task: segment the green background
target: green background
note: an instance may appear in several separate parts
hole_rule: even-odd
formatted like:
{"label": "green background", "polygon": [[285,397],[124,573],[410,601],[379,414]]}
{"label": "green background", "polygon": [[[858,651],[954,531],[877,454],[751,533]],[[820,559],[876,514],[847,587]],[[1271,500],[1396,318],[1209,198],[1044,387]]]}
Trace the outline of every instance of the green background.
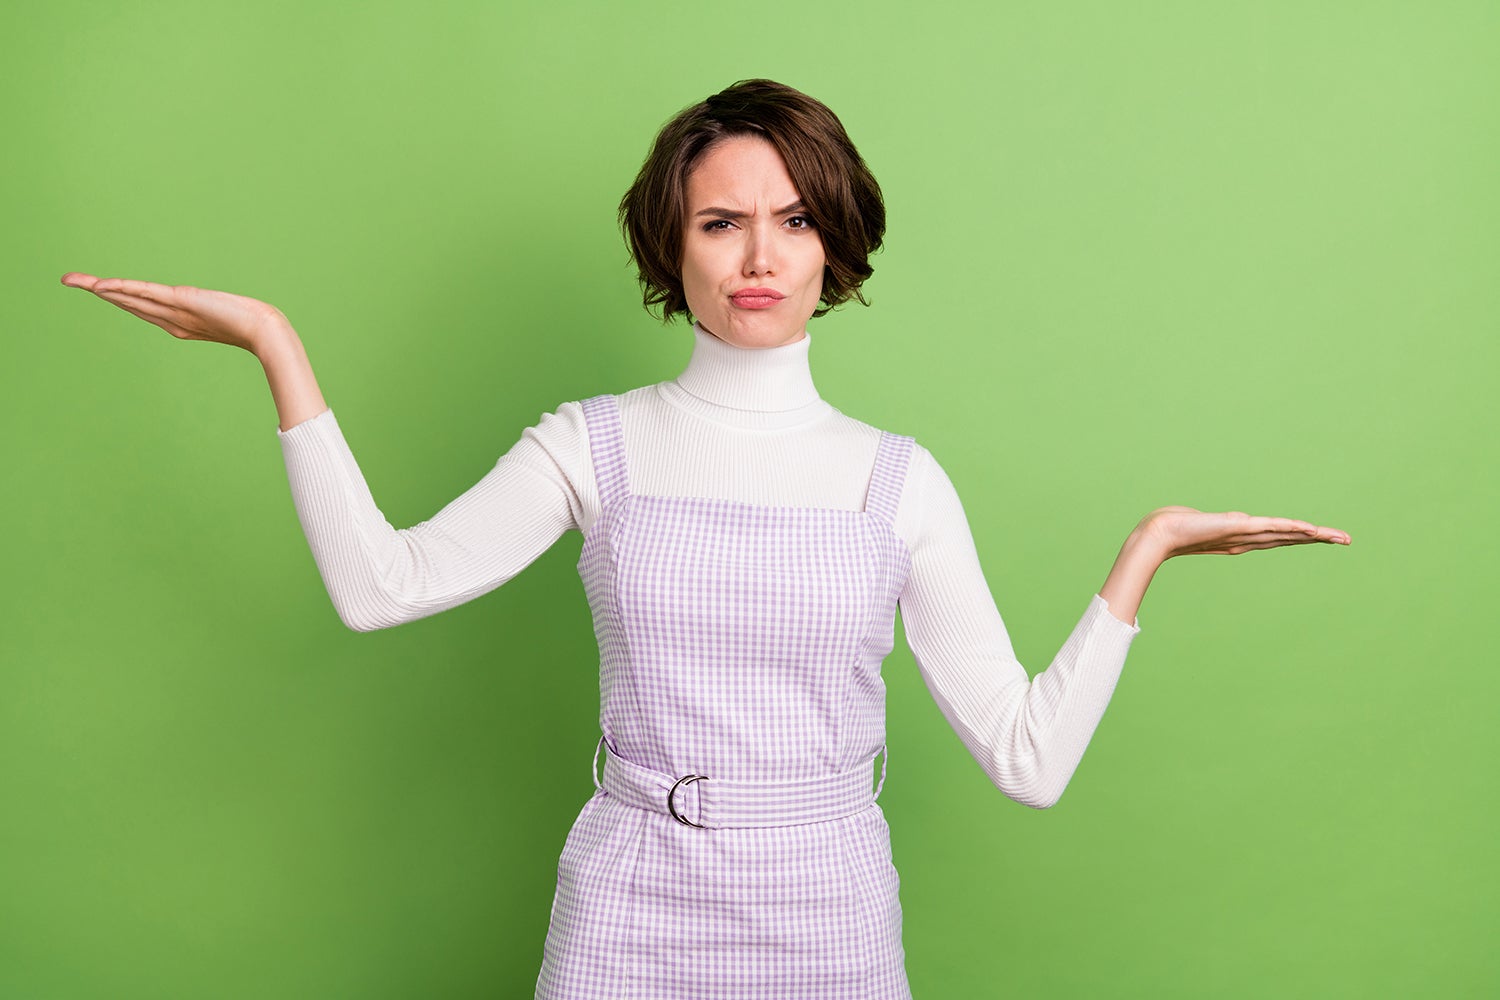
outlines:
{"label": "green background", "polygon": [[176,340],[56,281],[67,269],[223,288],[275,302],[298,327],[380,505],[397,525],[424,519],[482,475],[538,415],[563,402],[673,377],[691,339],[644,314],[612,216],[656,129],[670,114],[739,78],[769,75],[814,94],[838,111],[886,190],[891,226],[870,299],[814,323],[813,367],[825,398],[868,423],[917,436],[954,479],[1022,662],[1044,668],[1138,518],[1162,503],[1296,516],[1349,530],[1355,544],[1172,561],[1157,576],[1116,698],[1062,804],[1035,813],[992,790],[933,705],[903,643],[887,663],[892,761],[884,797],[903,885],[909,972],[917,997],[1490,996],[1500,989],[1495,618],[1495,339],[1500,311],[1500,9],[1490,2],[1396,3],[550,3],[59,3],[11,8],[0,49],[5,135],[3,198],[5,618],[0,647],[0,997],[530,997],[564,832],[591,789],[597,662],[570,535],[511,585],[443,616],[369,636],[343,631],[326,599],[289,502],[269,397],[250,355]]}

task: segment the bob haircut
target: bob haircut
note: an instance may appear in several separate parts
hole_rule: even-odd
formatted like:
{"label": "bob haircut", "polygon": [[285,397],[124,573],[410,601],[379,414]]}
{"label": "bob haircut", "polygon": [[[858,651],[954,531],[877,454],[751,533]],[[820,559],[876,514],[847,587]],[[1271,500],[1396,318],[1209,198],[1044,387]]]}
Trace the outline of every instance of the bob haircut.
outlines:
{"label": "bob haircut", "polygon": [[820,102],[788,86],[762,78],[742,81],[679,113],[662,127],[638,176],[619,204],[619,221],[633,261],[637,264],[645,308],[661,307],[663,322],[689,313],[681,279],[687,179],[704,154],[720,141],[743,134],[762,137],[776,147],[822,241],[826,260],[817,318],[852,298],[867,305],[859,287],[874,272],[867,258],[881,247],[885,226],[885,211],[880,188],[834,113]]}

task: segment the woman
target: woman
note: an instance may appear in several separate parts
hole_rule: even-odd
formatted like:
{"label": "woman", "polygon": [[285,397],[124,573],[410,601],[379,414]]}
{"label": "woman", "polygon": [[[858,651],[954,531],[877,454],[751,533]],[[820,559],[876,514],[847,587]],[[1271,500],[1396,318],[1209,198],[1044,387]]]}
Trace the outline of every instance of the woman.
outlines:
{"label": "woman", "polygon": [[538,997],[907,997],[896,880],[871,766],[884,750],[883,658],[891,649],[898,602],[912,649],[939,705],[994,784],[1017,801],[1044,808],[1060,796],[1107,704],[1134,633],[1137,608],[1157,567],[1175,555],[1350,541],[1344,532],[1295,520],[1162,507],[1132,529],[1104,583],[1048,670],[1027,681],[985,584],[960,502],[939,465],[921,446],[844,416],[819,397],[809,372],[807,321],[858,295],[885,228],[879,188],[834,115],[817,101],[771,81],[743,81],[669,121],[620,208],[647,305],[694,318],[692,360],[675,381],[562,406],[531,428],[488,476],[428,522],[400,532],[384,522],[321,394],[295,331],[273,306],[226,293],[69,273],[63,279],[183,338],[213,340],[248,349],[261,360],[277,407],[294,502],[338,614],[353,629],[383,628],[449,608],[505,583],[569,529],[586,534],[580,564],[601,648],[602,775],[564,845]]}

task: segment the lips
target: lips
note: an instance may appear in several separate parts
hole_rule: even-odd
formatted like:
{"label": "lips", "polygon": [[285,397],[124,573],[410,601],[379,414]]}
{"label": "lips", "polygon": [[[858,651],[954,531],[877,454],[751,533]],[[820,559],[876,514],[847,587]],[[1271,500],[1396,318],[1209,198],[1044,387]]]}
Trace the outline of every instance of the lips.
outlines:
{"label": "lips", "polygon": [[772,288],[757,287],[753,288],[741,289],[730,296],[732,302],[740,308],[753,309],[762,309],[772,307],[786,297]]}

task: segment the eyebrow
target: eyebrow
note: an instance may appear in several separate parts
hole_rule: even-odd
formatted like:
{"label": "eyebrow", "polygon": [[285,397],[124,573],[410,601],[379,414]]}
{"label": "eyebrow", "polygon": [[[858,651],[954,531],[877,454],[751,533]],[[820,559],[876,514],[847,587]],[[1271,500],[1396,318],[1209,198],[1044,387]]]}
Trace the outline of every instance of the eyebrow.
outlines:
{"label": "eyebrow", "polygon": [[[694,217],[711,216],[734,220],[748,218],[750,213],[718,207],[708,207],[697,212]],[[775,215],[783,215],[806,210],[804,202],[799,200],[771,213]]]}

